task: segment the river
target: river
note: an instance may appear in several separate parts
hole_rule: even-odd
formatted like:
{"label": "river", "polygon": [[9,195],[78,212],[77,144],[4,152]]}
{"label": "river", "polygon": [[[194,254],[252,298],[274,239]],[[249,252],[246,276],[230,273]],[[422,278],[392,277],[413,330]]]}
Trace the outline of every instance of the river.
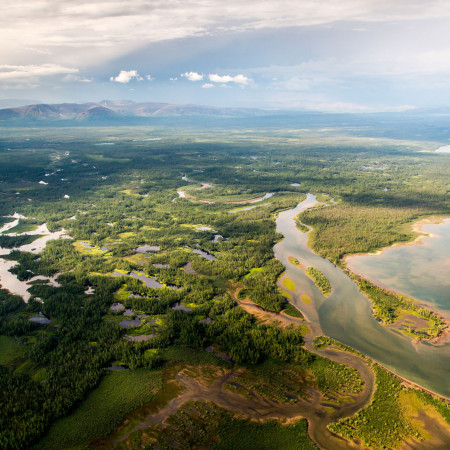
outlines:
{"label": "river", "polygon": [[[369,300],[359,291],[358,286],[337,267],[327,260],[317,255],[307,246],[308,234],[300,232],[297,228],[294,219],[299,213],[317,203],[314,195],[307,193],[307,198],[293,209],[282,212],[278,215],[276,222],[278,232],[286,238],[274,246],[275,255],[287,269],[283,278],[288,276],[297,286],[292,294],[294,304],[303,312],[310,323],[312,332],[316,334],[322,332],[362,352],[399,375],[443,396],[450,397],[450,384],[447,377],[450,372],[450,343],[434,346],[426,342],[415,344],[408,338],[378,323],[373,317]],[[329,297],[324,297],[311,280],[305,275],[304,271],[289,262],[289,256],[296,258],[305,266],[313,266],[322,271],[331,283],[332,291]],[[301,300],[302,293],[308,295],[312,300],[309,305]]]}

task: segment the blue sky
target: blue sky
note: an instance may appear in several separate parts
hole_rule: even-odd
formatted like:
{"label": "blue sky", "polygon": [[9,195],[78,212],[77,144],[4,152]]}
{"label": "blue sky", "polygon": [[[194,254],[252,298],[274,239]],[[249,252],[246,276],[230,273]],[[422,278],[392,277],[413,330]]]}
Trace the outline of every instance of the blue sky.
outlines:
{"label": "blue sky", "polygon": [[266,108],[302,108],[326,111],[359,112],[402,110],[418,107],[450,106],[450,2],[443,0],[389,0],[245,0],[186,0],[80,1],[56,0],[2,0],[0,19],[0,99],[34,99],[46,102],[82,102],[109,99]]}

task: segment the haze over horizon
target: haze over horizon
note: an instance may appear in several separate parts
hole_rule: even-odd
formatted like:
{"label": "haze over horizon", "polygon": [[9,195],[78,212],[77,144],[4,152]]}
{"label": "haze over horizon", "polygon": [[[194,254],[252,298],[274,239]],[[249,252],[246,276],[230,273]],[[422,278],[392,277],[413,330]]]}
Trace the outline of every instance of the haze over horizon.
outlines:
{"label": "haze over horizon", "polygon": [[269,108],[300,108],[325,111],[350,112],[399,111],[415,108],[448,106],[450,95],[450,3],[434,0],[426,2],[399,0],[394,4],[385,0],[325,0],[321,2],[288,0],[257,2],[252,0],[247,2],[206,0],[192,1],[90,1],[44,0],[4,0],[2,9],[0,35],[3,44],[0,48],[0,99],[36,99],[48,103],[128,99],[141,102],[193,103],[206,105]]}

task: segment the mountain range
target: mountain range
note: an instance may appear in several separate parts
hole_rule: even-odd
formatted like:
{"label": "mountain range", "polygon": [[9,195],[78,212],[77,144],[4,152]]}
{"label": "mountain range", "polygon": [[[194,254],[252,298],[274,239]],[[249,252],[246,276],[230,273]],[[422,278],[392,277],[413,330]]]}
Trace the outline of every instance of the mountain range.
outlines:
{"label": "mountain range", "polygon": [[0,122],[47,121],[86,121],[90,122],[132,119],[160,117],[199,116],[236,117],[268,114],[263,110],[243,108],[228,108],[194,105],[178,105],[166,103],[150,102],[139,103],[131,101],[120,101],[104,100],[98,103],[88,103],[34,104],[0,109]]}

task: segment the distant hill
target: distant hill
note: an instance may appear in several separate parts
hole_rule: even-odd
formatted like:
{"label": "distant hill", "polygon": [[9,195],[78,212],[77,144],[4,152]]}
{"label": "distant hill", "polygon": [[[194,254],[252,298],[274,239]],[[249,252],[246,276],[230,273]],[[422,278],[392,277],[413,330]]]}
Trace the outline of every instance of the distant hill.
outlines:
{"label": "distant hill", "polygon": [[20,123],[27,122],[64,122],[68,121],[93,122],[104,122],[122,120],[130,121],[155,117],[178,117],[182,116],[237,117],[267,115],[263,110],[240,108],[225,108],[196,105],[177,105],[166,103],[151,102],[139,103],[128,101],[118,101],[104,100],[98,103],[90,103],[34,104],[0,109],[0,123],[7,124],[14,122]]}

